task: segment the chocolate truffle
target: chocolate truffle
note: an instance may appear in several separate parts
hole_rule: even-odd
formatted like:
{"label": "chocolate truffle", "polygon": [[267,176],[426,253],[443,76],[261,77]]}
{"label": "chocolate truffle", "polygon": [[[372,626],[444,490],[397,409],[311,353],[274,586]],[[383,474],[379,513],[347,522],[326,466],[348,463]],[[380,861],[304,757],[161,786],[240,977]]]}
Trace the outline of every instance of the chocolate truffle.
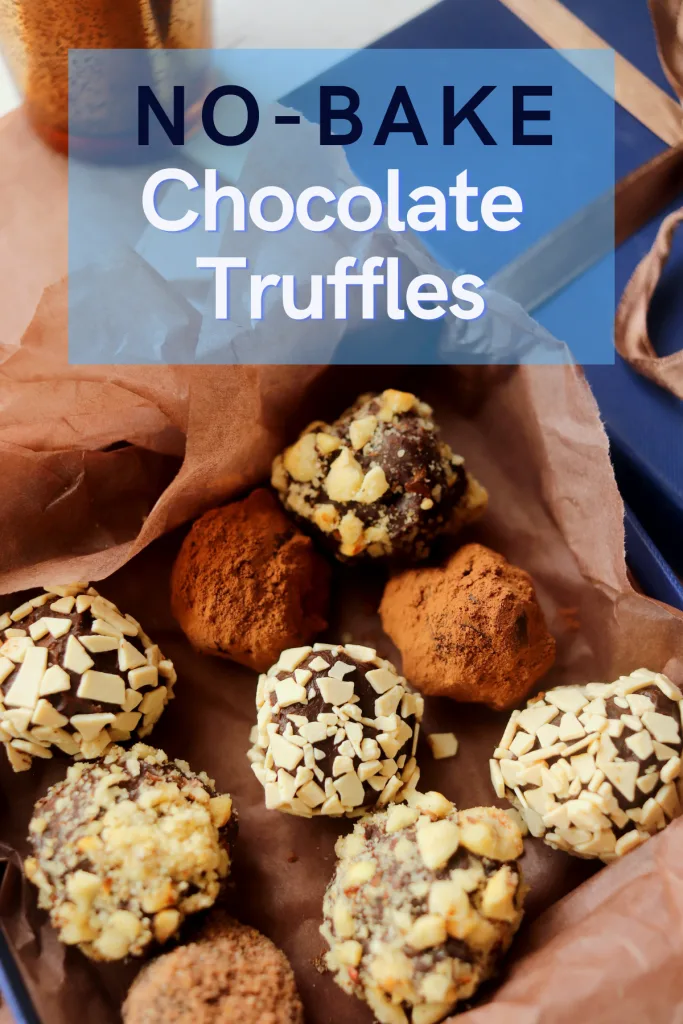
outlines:
{"label": "chocolate truffle", "polygon": [[215,910],[196,941],[165,954],[144,967],[130,989],[122,1010],[123,1024],[217,1024],[221,1022],[240,1024],[303,1024],[303,1011],[291,967],[284,955],[267,937]]}
{"label": "chocolate truffle", "polygon": [[607,862],[630,852],[681,812],[681,713],[683,706],[681,691],[665,676],[641,669],[610,684],[600,683],[554,687],[521,711],[514,711],[490,763],[492,780],[497,796],[508,798],[523,816],[533,836],[542,837],[550,846],[584,858],[598,858]]}
{"label": "chocolate truffle", "polygon": [[481,983],[492,976],[521,922],[525,891],[517,861],[523,850],[521,832],[503,810],[481,807],[459,811],[440,793],[414,794],[409,803],[369,815],[356,824],[352,834],[337,840],[338,866],[324,898],[322,934],[330,946],[325,961],[340,987],[366,1001],[381,1024],[435,1024],[452,1012],[458,1002],[472,997]]}
{"label": "chocolate truffle", "polygon": [[442,566],[408,570],[394,577],[386,586],[380,607],[382,626],[401,652],[404,671],[418,689],[430,695],[449,697],[457,701],[483,703],[497,709],[509,707],[525,696],[533,685],[554,663],[555,641],[549,633],[529,575],[506,561],[504,557],[478,544],[469,544],[460,549]]}
{"label": "chocolate truffle", "polygon": [[332,425],[315,421],[302,433],[297,442],[274,460],[272,482],[285,506],[303,520],[313,524],[341,559],[353,559],[363,556],[380,557],[393,555],[409,559],[420,559],[428,556],[434,538],[480,516],[486,507],[487,493],[465,470],[463,457],[453,453],[447,443],[440,441],[430,406],[409,393],[388,389],[379,395],[365,394]]}
{"label": "chocolate truffle", "polygon": [[309,642],[326,627],[326,616],[329,599],[329,566],[315,551],[311,542],[285,516],[276,499],[266,490],[260,488],[243,500],[209,512],[196,521],[185,540],[174,565],[171,586],[173,613],[192,644],[197,650],[229,658],[256,671],[266,671],[284,648]]}
{"label": "chocolate truffle", "polygon": [[162,943],[176,935],[185,917],[213,905],[230,868],[230,847],[237,827],[230,795],[216,795],[214,783],[203,773],[195,774],[183,760],[170,761],[164,752],[140,743],[127,750],[114,745],[100,761],[71,765],[65,780],[51,787],[45,797],[37,802],[28,832],[34,855],[25,861],[26,876],[39,888],[38,906],[48,911],[62,943],[77,945],[90,959],[107,961],[142,955],[153,942]]}
{"label": "chocolate truffle", "polygon": [[101,755],[113,741],[120,742],[148,735],[172,696],[176,676],[175,669],[132,616],[122,614],[114,604],[84,582],[66,586],[53,586],[0,617],[0,635],[5,636],[0,648],[0,736],[14,771],[28,770],[34,757],[51,758],[55,749],[79,759],[92,759]]}
{"label": "chocolate truffle", "polygon": [[359,814],[364,807],[385,805],[416,787],[419,777],[415,754],[424,702],[397,673],[391,663],[379,657],[374,649],[352,644],[332,645],[320,644],[284,651],[275,665],[259,679],[256,698],[258,721],[252,732],[253,747],[249,753],[253,771],[265,789],[266,807],[302,816]]}

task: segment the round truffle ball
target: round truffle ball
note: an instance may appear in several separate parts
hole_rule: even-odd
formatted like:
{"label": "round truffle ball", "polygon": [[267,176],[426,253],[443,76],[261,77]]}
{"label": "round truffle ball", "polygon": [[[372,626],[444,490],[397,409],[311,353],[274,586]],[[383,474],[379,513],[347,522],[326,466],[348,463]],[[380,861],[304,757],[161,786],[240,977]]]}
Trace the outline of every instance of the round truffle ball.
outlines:
{"label": "round truffle ball", "polygon": [[257,931],[215,911],[196,941],[165,954],[144,967],[131,987],[122,1009],[123,1024],[215,1024],[222,1021],[243,1024],[303,1024],[303,1010],[290,964],[284,954],[267,938]]}
{"label": "round truffle ball", "polygon": [[258,716],[249,755],[253,771],[265,789],[266,807],[302,816],[327,815],[358,815],[363,808],[388,804],[416,787],[419,777],[415,753],[424,704],[422,697],[413,692],[391,663],[379,657],[374,649],[352,644],[341,645],[319,644],[284,651],[275,665],[259,679],[256,699]]}
{"label": "round truffle ball", "polygon": [[90,959],[110,961],[143,954],[153,942],[162,943],[176,935],[185,917],[213,905],[230,870],[230,849],[237,828],[230,795],[216,795],[214,783],[203,773],[195,774],[184,761],[170,761],[163,751],[138,743],[129,750],[115,746],[97,763],[78,763],[69,768],[65,780],[51,787],[45,797],[37,802],[28,832],[34,855],[25,861],[26,876],[39,888],[39,906],[47,910],[62,942],[78,946]]}
{"label": "round truffle ball", "polygon": [[285,506],[303,520],[314,524],[340,559],[393,556],[414,560],[426,557],[436,536],[473,520],[483,513],[488,498],[484,489],[466,472],[463,457],[454,454],[446,443],[439,439],[431,408],[411,393],[387,390],[380,394],[365,394],[332,425],[315,421],[302,433],[297,442],[274,460],[272,482]]}
{"label": "round truffle ball", "polygon": [[555,656],[555,641],[549,633],[529,575],[506,561],[504,557],[478,544],[468,544],[459,550],[442,566],[408,570],[392,578],[386,586],[380,607],[382,626],[401,652],[404,671],[418,689],[430,695],[449,697],[462,702],[484,703],[495,709],[507,708],[525,696],[536,681],[552,666]]}
{"label": "round truffle ball", "polygon": [[548,691],[521,711],[514,711],[490,763],[492,781],[497,795],[513,803],[525,820],[532,835],[543,838],[548,845],[583,858],[598,858],[607,862],[630,852],[681,813],[681,692],[666,676],[641,669],[612,683],[561,686]]}
{"label": "round truffle ball", "polygon": [[448,1015],[459,1001],[471,998],[481,983],[492,976],[521,922],[525,890],[517,860],[523,850],[522,834],[505,811],[482,807],[459,811],[440,793],[415,794],[410,803],[369,815],[358,822],[351,834],[337,841],[338,866],[324,897],[322,934],[330,947],[325,960],[342,989],[366,1001],[381,1024],[434,1024]]}
{"label": "round truffle ball", "polygon": [[229,658],[256,671],[266,671],[284,648],[306,643],[325,628],[329,596],[329,566],[313,547],[312,542],[293,525],[269,491],[258,489],[243,500],[209,512],[196,521],[186,538],[175,562],[171,580],[172,611],[191,643],[197,650]]}
{"label": "round truffle ball", "polygon": [[0,736],[14,771],[28,770],[34,757],[51,758],[55,749],[78,758],[92,759],[101,755],[113,743],[147,736],[171,698],[176,677],[175,669],[132,616],[122,614],[117,607],[85,582],[71,585],[46,587],[44,593],[33,597],[0,618],[0,628],[5,640],[0,646]]}

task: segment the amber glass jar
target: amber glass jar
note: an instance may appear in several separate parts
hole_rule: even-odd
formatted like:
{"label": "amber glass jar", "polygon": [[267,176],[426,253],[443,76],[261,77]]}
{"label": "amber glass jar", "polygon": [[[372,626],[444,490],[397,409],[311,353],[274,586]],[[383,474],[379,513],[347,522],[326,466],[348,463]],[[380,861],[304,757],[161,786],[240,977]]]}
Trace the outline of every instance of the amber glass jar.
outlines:
{"label": "amber glass jar", "polygon": [[[163,51],[210,47],[210,0],[0,0],[0,46],[24,99],[28,115],[38,134],[52,147],[64,152],[70,148],[86,156],[96,156],[115,149],[124,126],[117,122],[117,99],[123,86],[124,62],[119,63],[104,73],[96,60],[90,74],[84,58],[72,76],[71,127],[69,123],[69,48],[147,50],[156,76],[163,78]],[[191,82],[198,95],[188,97],[188,105],[198,97],[199,86],[190,73],[186,79]]]}

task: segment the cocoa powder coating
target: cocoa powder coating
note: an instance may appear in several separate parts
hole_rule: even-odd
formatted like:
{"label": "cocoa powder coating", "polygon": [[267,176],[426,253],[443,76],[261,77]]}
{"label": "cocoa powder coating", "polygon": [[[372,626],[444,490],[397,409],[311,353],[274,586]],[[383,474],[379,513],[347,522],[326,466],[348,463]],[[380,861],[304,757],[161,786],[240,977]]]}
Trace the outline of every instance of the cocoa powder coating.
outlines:
{"label": "cocoa powder coating", "polygon": [[275,662],[283,649],[305,644],[326,627],[326,615],[329,599],[329,568],[308,539],[288,519],[273,496],[266,489],[258,489],[243,500],[209,512],[196,521],[185,540],[175,562],[171,582],[171,596],[173,613],[194,647],[201,651],[225,657],[258,671],[264,671]]}
{"label": "cocoa powder coating", "polygon": [[258,1024],[303,1024],[303,1011],[291,967],[284,954],[267,938],[252,928],[242,925],[221,912],[215,912],[199,940],[160,957],[144,968],[130,989],[122,1010],[124,1024]]}
{"label": "cocoa powder coating", "polygon": [[554,663],[556,642],[549,633],[529,575],[523,570],[508,563],[504,557],[478,544],[468,544],[452,555],[444,566],[410,570],[393,577],[386,586],[380,608],[383,627],[401,651],[404,673],[413,685],[427,694],[449,697],[458,701],[484,703],[497,710],[513,706],[525,696],[533,685]]}

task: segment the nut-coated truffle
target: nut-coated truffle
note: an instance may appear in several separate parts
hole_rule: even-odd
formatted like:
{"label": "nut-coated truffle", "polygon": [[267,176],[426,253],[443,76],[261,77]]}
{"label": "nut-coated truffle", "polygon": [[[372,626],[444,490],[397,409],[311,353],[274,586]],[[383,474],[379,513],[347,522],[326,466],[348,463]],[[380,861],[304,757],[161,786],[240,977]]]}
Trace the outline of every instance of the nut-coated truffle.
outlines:
{"label": "nut-coated truffle", "polygon": [[30,768],[33,758],[51,758],[55,750],[78,758],[93,759],[101,755],[110,744],[147,736],[171,697],[176,679],[175,669],[132,616],[122,614],[114,604],[84,582],[66,586],[51,586],[0,617],[0,633],[5,638],[0,647],[0,737],[15,772]]}
{"label": "nut-coated truffle", "polygon": [[230,870],[230,850],[237,826],[230,795],[215,793],[214,782],[203,773],[195,774],[184,761],[170,761],[164,752],[140,743],[128,750],[115,746],[98,762],[72,764],[65,780],[51,787],[45,797],[37,802],[28,832],[34,855],[25,861],[26,876],[39,888],[39,906],[47,910],[62,942],[78,946],[90,959],[110,961],[143,954],[154,942],[162,944],[177,934],[185,917],[213,905]]}
{"label": "nut-coated truffle", "polygon": [[458,1002],[472,997],[481,983],[492,976],[521,922],[525,891],[517,861],[523,850],[522,833],[504,811],[482,807],[459,811],[440,793],[413,794],[409,802],[369,815],[358,822],[351,834],[337,841],[338,866],[324,898],[322,934],[330,947],[325,960],[340,987],[366,1001],[381,1024],[435,1024],[452,1012]]}
{"label": "nut-coated truffle", "polygon": [[681,778],[683,694],[666,676],[642,668],[609,684],[593,683],[555,687],[520,711],[514,711],[490,763],[492,781],[497,795],[509,799],[524,818],[533,836],[542,837],[548,845],[580,857],[612,861],[640,845],[680,814],[683,789]]}
{"label": "nut-coated truffle", "polygon": [[242,500],[207,513],[194,523],[181,548],[174,566],[171,585],[173,613],[193,646],[201,651],[226,657],[257,671],[266,671],[284,648],[309,642],[326,627],[326,616],[329,598],[329,567],[311,543],[284,514],[276,499],[266,489],[258,489]]}
{"label": "nut-coated truffle", "polygon": [[129,990],[122,1012],[124,1024],[271,1024],[303,1024],[303,1011],[292,970],[286,957],[269,939],[255,930],[229,918],[222,912],[214,911],[196,941],[165,954],[144,967]]}
{"label": "nut-coated truffle", "polygon": [[374,649],[358,645],[319,644],[284,651],[269,673],[260,677],[257,689],[257,723],[252,734],[253,747],[249,753],[253,771],[265,789],[266,807],[306,817],[318,815],[358,815],[363,808],[388,804],[416,787],[420,776],[415,756],[424,703],[389,662],[379,657]]}
{"label": "nut-coated truffle", "polygon": [[458,701],[484,703],[498,710],[512,706],[526,695],[535,682],[553,665],[555,654],[555,642],[548,630],[529,575],[506,561],[504,557],[478,544],[469,544],[457,551],[443,566],[418,568],[401,573],[387,583],[380,607],[382,626],[401,651],[404,672],[418,689],[430,695],[449,697]]}
{"label": "nut-coated truffle", "polygon": [[479,517],[486,507],[487,493],[466,471],[463,458],[453,453],[448,444],[440,440],[431,407],[410,393],[388,389],[380,394],[365,394],[334,423],[315,422],[309,425],[296,442],[273,461],[272,482],[286,508],[314,527],[340,559],[348,560],[366,556],[374,557],[393,556],[416,561],[428,556],[434,537]]}

